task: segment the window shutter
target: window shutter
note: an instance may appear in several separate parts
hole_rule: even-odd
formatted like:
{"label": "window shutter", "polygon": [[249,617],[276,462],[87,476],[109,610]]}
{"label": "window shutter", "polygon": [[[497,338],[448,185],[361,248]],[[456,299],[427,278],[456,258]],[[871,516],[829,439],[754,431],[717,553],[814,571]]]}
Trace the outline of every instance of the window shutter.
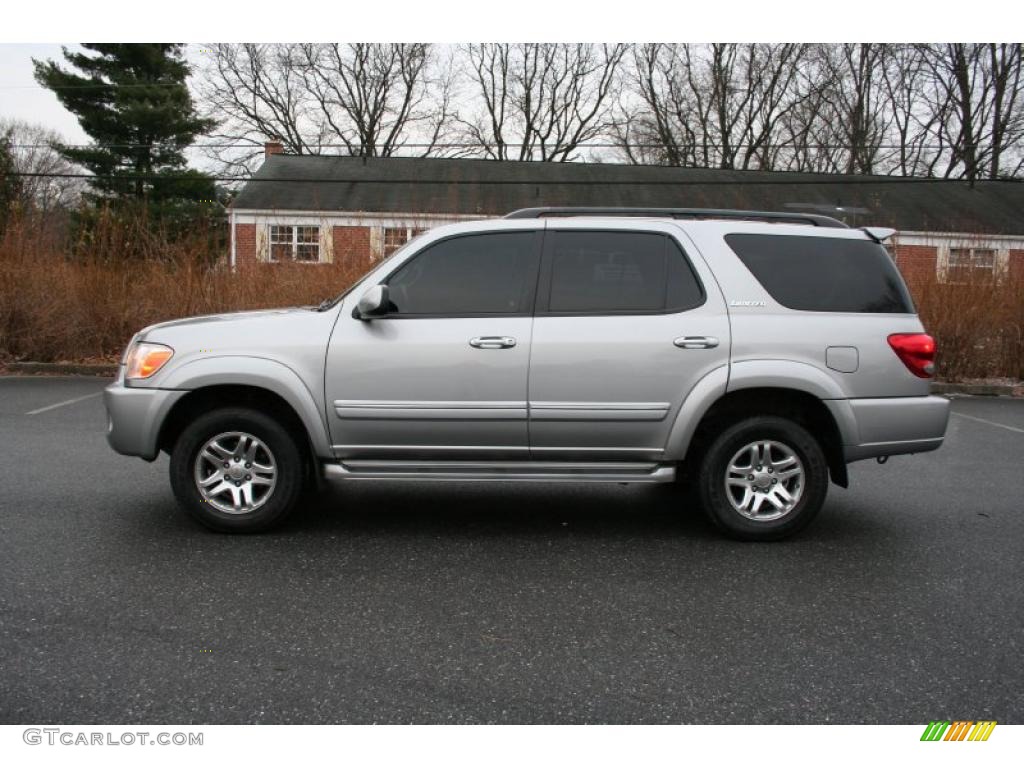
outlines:
{"label": "window shutter", "polygon": [[327,222],[321,221],[319,233],[320,259],[321,263],[333,263],[334,259],[333,246],[333,227]]}
{"label": "window shutter", "polygon": [[263,224],[256,227],[256,258],[257,262],[265,262],[269,261],[269,225]]}
{"label": "window shutter", "polygon": [[383,240],[383,236],[384,228],[379,226],[374,226],[369,228],[370,240],[370,250],[371,260],[378,261],[382,258],[384,249]]}

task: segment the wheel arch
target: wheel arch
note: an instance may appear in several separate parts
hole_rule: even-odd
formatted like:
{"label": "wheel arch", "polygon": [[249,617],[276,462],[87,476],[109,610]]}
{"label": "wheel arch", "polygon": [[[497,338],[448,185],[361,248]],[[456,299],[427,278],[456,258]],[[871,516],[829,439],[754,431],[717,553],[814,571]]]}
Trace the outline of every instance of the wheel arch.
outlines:
{"label": "wheel arch", "polygon": [[[687,418],[690,423],[679,425],[679,419],[672,433],[677,442],[671,441],[666,456],[682,462],[685,470],[690,459],[702,455],[703,449],[717,433],[728,425],[752,416],[767,415],[788,418],[804,427],[819,440],[826,456],[832,481],[844,488],[848,486],[848,475],[843,450],[843,436],[831,410],[817,393],[790,386],[742,386],[735,388],[731,385],[713,397],[705,397]],[[684,405],[679,418],[683,417]]]}
{"label": "wheel arch", "polygon": [[188,390],[187,394],[176,402],[162,422],[157,443],[161,450],[169,451],[186,423],[198,414],[220,406],[244,405],[273,413],[301,437],[301,444],[309,450],[311,456],[330,457],[330,445],[325,424],[311,392],[292,369],[275,361],[256,358],[206,358],[176,370],[173,377],[162,383],[162,387]]}

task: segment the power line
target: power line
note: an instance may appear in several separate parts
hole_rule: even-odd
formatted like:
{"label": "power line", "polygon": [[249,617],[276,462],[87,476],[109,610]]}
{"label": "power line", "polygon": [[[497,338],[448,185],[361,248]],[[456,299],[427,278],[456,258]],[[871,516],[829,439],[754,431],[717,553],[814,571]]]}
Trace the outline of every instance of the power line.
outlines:
{"label": "power line", "polygon": [[[202,175],[104,174],[24,172],[9,172],[8,176],[38,178],[96,179],[120,181],[215,181],[257,183],[434,185],[520,186],[695,186],[715,186],[720,185],[743,186],[757,185],[848,186],[883,184],[904,184],[923,183],[968,184],[970,180],[931,177],[875,176],[865,178],[826,174],[819,174],[825,178],[757,179],[721,179],[681,180],[557,180],[485,179],[411,178],[407,179],[385,178],[271,178]],[[977,181],[1023,184],[1017,179],[978,179]],[[766,173],[802,175],[806,172],[762,171]],[[691,170],[722,170],[732,173],[734,169],[686,169]],[[623,169],[637,166],[622,165]]]}
{"label": "power line", "polygon": [[96,83],[56,86],[30,85],[0,84],[0,89],[42,89],[54,91],[61,90],[94,89],[131,88],[174,87],[187,87],[185,83],[167,82],[137,83],[124,83],[124,84],[100,82]]}
{"label": "power line", "polygon": [[[906,148],[916,150],[950,150],[950,145],[915,145],[908,147],[897,144],[875,145],[871,147],[856,147],[850,144],[827,143],[801,144],[797,142],[780,142],[764,144],[741,143],[737,144],[706,143],[700,142],[686,147],[720,149],[727,146],[737,150],[750,148],[771,149],[797,148],[805,150],[838,149],[860,149],[893,150]],[[390,149],[495,149],[498,145],[478,143],[412,143],[395,145]],[[68,149],[89,149],[112,148],[128,149],[159,148],[182,149],[173,144],[137,143],[98,143],[94,144],[59,145]],[[666,145],[658,143],[624,143],[603,142],[599,143],[585,143],[574,145],[571,150],[592,148],[641,149],[664,149]],[[184,149],[221,149],[240,148],[263,150],[263,143],[208,143],[187,145]],[[309,146],[318,148],[362,149],[364,145],[353,145],[341,143],[323,143]],[[52,148],[52,144],[10,144],[11,148],[35,149]],[[291,156],[319,156],[312,153],[296,154]],[[513,148],[518,145],[504,145]]]}

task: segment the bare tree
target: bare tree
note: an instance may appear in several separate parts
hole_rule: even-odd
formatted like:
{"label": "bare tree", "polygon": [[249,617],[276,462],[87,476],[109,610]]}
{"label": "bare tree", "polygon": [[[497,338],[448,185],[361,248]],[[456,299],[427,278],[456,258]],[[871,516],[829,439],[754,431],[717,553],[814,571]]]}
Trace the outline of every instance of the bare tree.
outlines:
{"label": "bare tree", "polygon": [[217,45],[197,87],[207,112],[221,122],[212,139],[223,170],[247,170],[269,136],[281,137],[287,152],[303,154],[330,152],[364,156],[423,155],[470,155],[501,159],[567,161],[589,156],[595,146],[612,141],[625,161],[698,167],[939,176],[978,179],[1020,175],[1024,170],[1024,82],[1021,44],[645,44],[487,44],[449,47],[415,44]]}
{"label": "bare tree", "polygon": [[889,45],[881,73],[884,107],[891,120],[887,137],[889,151],[887,157],[889,173],[906,176],[915,175],[931,176],[942,151],[942,136],[935,137],[937,130],[947,119],[949,110],[948,100],[929,105],[926,93],[929,86],[929,77],[922,52],[917,45]]}
{"label": "bare tree", "polygon": [[12,119],[0,120],[0,136],[7,136],[10,145],[14,169],[19,173],[30,175],[19,177],[20,204],[23,209],[32,209],[41,213],[47,213],[59,209],[69,209],[78,204],[85,186],[82,178],[65,178],[60,175],[82,173],[82,169],[65,159],[55,147],[64,143],[64,139],[56,132],[39,125]]}
{"label": "bare tree", "polygon": [[639,103],[620,109],[617,136],[627,157],[637,157],[638,147],[655,142],[654,156],[660,153],[668,164],[729,168],[775,168],[780,158],[778,139],[783,121],[807,98],[796,86],[798,75],[807,58],[809,46],[793,44],[738,44],[683,45],[651,44],[634,50],[631,82]]}
{"label": "bare tree", "polygon": [[629,76],[630,94],[638,98],[631,99],[627,97],[620,102],[617,120],[614,127],[616,141],[629,161],[636,163],[687,166],[695,165],[698,140],[702,138],[697,130],[701,122],[695,114],[696,106],[687,87],[689,79],[678,77],[687,67],[680,56],[681,47],[655,43],[633,48],[632,69]]}
{"label": "bare tree", "polygon": [[[1021,93],[1022,44],[1004,44],[950,44],[920,46],[925,66],[930,76],[929,103],[933,113],[941,113],[949,118],[936,123],[932,134],[947,150],[942,153],[943,176],[962,176],[972,181],[982,178],[998,178],[1003,170],[1004,155],[1018,148],[1024,137],[1024,97]],[[1016,170],[1020,170],[1020,157],[1015,157]]]}
{"label": "bare tree", "polygon": [[261,153],[264,142],[270,137],[279,138],[289,152],[303,154],[317,151],[317,132],[305,92],[299,48],[293,45],[235,44],[208,45],[211,57],[201,72],[197,90],[201,106],[207,114],[218,121],[217,127],[208,135],[213,144],[209,155],[221,164],[223,173],[246,173],[252,160]]}
{"label": "bare tree", "polygon": [[468,110],[469,116],[459,120],[465,140],[488,158],[503,159],[565,161],[577,159],[581,148],[586,143],[605,136],[611,124],[611,111],[619,84],[619,68],[628,49],[627,45],[555,44],[524,43],[468,45],[464,49],[472,95],[478,102]]}
{"label": "bare tree", "polygon": [[816,46],[820,60],[820,71],[824,87],[819,89],[820,99],[817,123],[823,128],[820,134],[828,148],[838,160],[835,164],[837,172],[872,174],[878,170],[878,163],[891,118],[887,111],[881,83],[888,46],[872,43],[821,46]]}
{"label": "bare tree", "polygon": [[883,173],[977,179],[1019,174],[1024,126],[1020,44],[982,44],[902,45],[853,44],[820,46],[813,77],[821,84],[803,112],[797,115],[786,143],[791,144],[798,169],[843,173]]}
{"label": "bare tree", "polygon": [[[450,100],[450,89],[447,84],[432,77],[429,68],[430,45],[422,44],[301,45],[303,57],[302,74],[307,92],[316,106],[323,138],[342,142],[349,154],[363,156],[389,156],[402,149],[417,128],[426,127],[417,136],[428,140],[418,148],[423,155],[433,150],[443,126]],[[436,100],[430,101],[428,91],[431,86],[435,88]]]}
{"label": "bare tree", "polygon": [[[415,141],[420,154],[428,154],[437,145],[450,113],[451,73],[433,56],[431,46],[424,44],[299,44],[290,45],[222,44],[211,46],[212,60],[203,73],[198,90],[207,112],[221,120],[215,136],[224,149],[215,152],[226,168],[246,168],[268,137],[279,137],[289,153],[318,154],[329,148],[360,156],[390,156]],[[250,152],[237,153],[238,144],[251,146]]]}

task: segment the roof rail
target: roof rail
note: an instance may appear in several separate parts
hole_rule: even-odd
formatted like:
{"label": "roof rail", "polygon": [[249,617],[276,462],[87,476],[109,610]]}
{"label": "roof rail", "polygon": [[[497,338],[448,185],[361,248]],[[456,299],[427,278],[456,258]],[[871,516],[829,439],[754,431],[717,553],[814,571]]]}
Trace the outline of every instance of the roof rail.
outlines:
{"label": "roof rail", "polygon": [[805,224],[821,227],[838,228],[849,228],[846,224],[834,218],[818,214],[771,212],[719,209],[685,208],[641,208],[619,207],[537,207],[517,210],[505,215],[506,219],[534,219],[545,218],[586,216],[629,217],[649,217],[683,219],[717,219]]}

